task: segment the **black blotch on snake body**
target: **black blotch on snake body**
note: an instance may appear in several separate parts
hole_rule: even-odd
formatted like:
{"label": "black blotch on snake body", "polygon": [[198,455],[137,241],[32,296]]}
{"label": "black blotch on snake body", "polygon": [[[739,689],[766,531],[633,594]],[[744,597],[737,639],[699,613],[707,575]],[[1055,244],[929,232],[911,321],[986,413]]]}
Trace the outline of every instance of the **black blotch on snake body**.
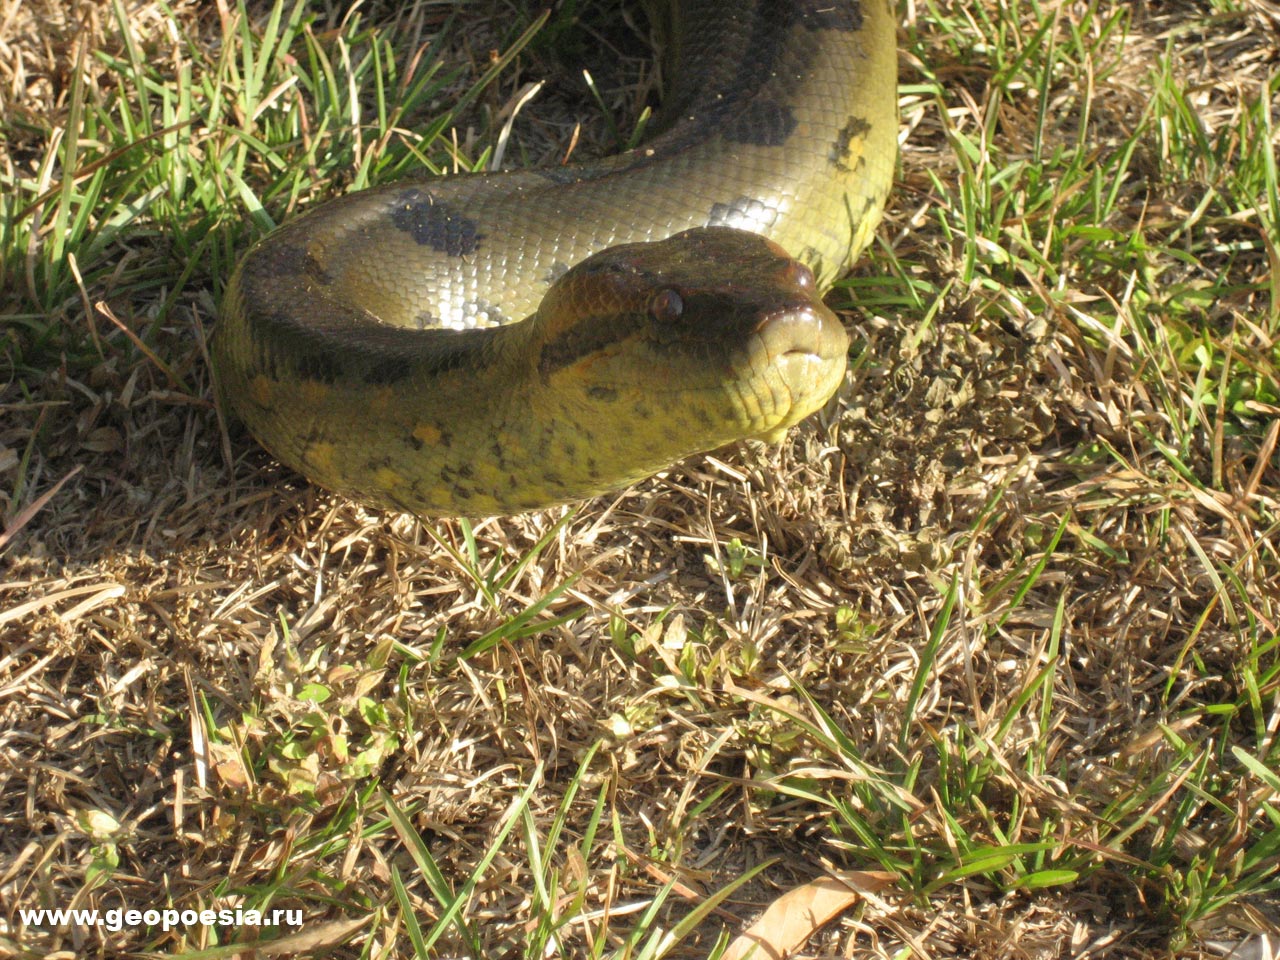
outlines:
{"label": "black blotch on snake body", "polygon": [[488,300],[479,299],[465,301],[462,305],[462,313],[464,317],[477,319],[483,314],[487,324],[497,326],[511,323],[513,318],[508,317],[496,304]]}
{"label": "black blotch on snake body", "polygon": [[334,278],[308,248],[305,243],[291,244],[280,246],[275,253],[269,266],[269,270],[255,272],[252,276],[261,278],[269,282],[272,278],[272,270],[286,276],[305,276],[322,285],[330,285]]}
{"label": "black blotch on snake body", "polygon": [[754,197],[740,196],[728,203],[714,203],[709,211],[706,226],[727,226],[758,231],[773,225],[777,217],[777,209],[771,204]]}
{"label": "black blotch on snake body", "polygon": [[296,361],[294,371],[298,379],[315,381],[330,386],[337,383],[344,377],[345,373],[340,364],[336,363],[332,357],[328,357],[320,354],[302,356]]}
{"label": "black blotch on snake body", "polygon": [[305,257],[304,266],[307,276],[322,286],[327,286],[333,283],[334,278],[324,266],[313,254],[308,251]]}
{"label": "black blotch on snake body", "polygon": [[829,154],[830,162],[840,170],[844,172],[852,172],[855,167],[865,164],[865,156],[860,155],[856,161],[851,163],[850,146],[853,140],[865,138],[871,129],[871,125],[864,117],[850,116],[844,127],[840,130]]}
{"label": "black blotch on snake body", "polygon": [[[474,364],[477,351],[484,350],[484,340],[478,336],[474,339],[456,336],[456,331],[439,331],[443,334],[436,348],[428,353],[426,365],[418,368],[423,375],[432,376],[467,368],[469,364]],[[493,327],[482,331],[474,331],[492,336]]]}
{"label": "black blotch on snake body", "polygon": [[473,479],[474,475],[474,470],[470,464],[462,464],[455,468],[447,466],[442,467],[439,472],[440,481],[457,489],[456,485],[459,480],[465,481]]}
{"label": "black blotch on snake body", "polygon": [[543,281],[549,285],[553,284],[569,271],[569,265],[562,261],[556,259],[550,266],[543,275]]}
{"label": "black blotch on snake body", "polygon": [[600,385],[589,387],[586,392],[591,398],[605,402],[612,402],[617,400],[618,396],[618,391],[614,388]]}
{"label": "black blotch on snake body", "polygon": [[378,358],[363,371],[363,381],[367,384],[377,386],[387,386],[409,378],[413,373],[413,366],[407,358],[394,356],[384,356]]}
{"label": "black blotch on snake body", "polygon": [[410,234],[416,243],[453,257],[459,257],[477,252],[484,237],[475,221],[442,202],[437,202],[429,192],[413,187],[398,195],[391,216],[394,227]]}
{"label": "black blotch on snake body", "polygon": [[731,121],[724,129],[724,139],[730,143],[773,147],[782,146],[788,141],[798,122],[791,106],[774,100],[758,99],[751,102],[745,110]]}
{"label": "black blotch on snake body", "polygon": [[272,255],[272,261],[267,271],[259,270],[254,273],[270,277],[270,271],[277,270],[282,273],[296,275],[304,272],[307,256],[305,245],[289,243],[279,246]]}
{"label": "black blotch on snake body", "polygon": [[252,341],[260,346],[260,367],[269,372],[273,379],[284,380],[294,378],[314,381],[329,386],[339,382],[345,375],[345,365],[325,351],[312,349],[313,335],[293,317],[282,313],[249,314],[249,322],[255,329]]}

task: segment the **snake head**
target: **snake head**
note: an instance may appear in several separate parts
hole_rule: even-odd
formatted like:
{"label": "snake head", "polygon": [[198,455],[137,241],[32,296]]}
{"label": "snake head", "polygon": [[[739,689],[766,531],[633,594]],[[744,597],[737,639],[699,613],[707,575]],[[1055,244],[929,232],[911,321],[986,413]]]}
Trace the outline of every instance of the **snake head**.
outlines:
{"label": "snake head", "polygon": [[656,459],[673,459],[746,437],[775,435],[824,405],[843,378],[849,340],[842,326],[820,298],[811,271],[773,242],[750,232],[720,227],[693,229],[661,241],[615,246],[588,258],[569,270],[546,294],[533,324],[537,375],[555,415],[589,423],[616,423],[631,434],[631,442],[651,446]]}

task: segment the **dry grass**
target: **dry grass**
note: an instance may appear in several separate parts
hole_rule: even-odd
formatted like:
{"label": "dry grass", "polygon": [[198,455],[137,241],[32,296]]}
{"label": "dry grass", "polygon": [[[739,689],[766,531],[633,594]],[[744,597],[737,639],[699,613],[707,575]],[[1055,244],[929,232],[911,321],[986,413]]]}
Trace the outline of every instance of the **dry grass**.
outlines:
{"label": "dry grass", "polygon": [[[886,870],[896,883],[814,937],[809,955],[857,957],[1198,957],[1280,927],[1277,745],[1280,687],[1280,374],[1274,130],[1280,24],[1262,0],[1200,4],[909,3],[903,32],[903,171],[877,248],[848,287],[859,354],[839,401],[780,448],[744,447],[688,462],[615,498],[521,519],[421,524],[337,499],[284,471],[214,412],[202,344],[233,257],[270,215],[414,164],[399,130],[426,128],[524,25],[501,10],[460,23],[439,54],[465,70],[388,121],[365,92],[358,136],[338,108],[368,36],[321,13],[312,49],[329,55],[334,90],[244,82],[235,9],[0,1],[0,517],[0,954],[90,956],[189,951],[287,934],[278,953],[357,956],[440,956],[708,956],[716,938],[791,886],[831,868]],[[93,928],[23,924],[18,910],[39,907],[208,908],[299,907],[301,928]],[[506,154],[532,162],[562,153],[593,106],[555,92],[522,112]],[[476,98],[456,127],[467,157],[491,140],[526,79],[553,69],[535,47]],[[412,86],[406,64],[446,24],[447,4],[360,10],[395,38],[394,94]],[[633,30],[594,40],[620,68],[609,104],[627,132],[648,84]],[[188,95],[141,100],[127,78],[155,75]],[[694,908],[758,865],[768,865],[704,918]],[[304,112],[304,138],[269,128],[282,103]],[[303,39],[266,69],[309,75]],[[420,149],[447,166],[452,125]]]}

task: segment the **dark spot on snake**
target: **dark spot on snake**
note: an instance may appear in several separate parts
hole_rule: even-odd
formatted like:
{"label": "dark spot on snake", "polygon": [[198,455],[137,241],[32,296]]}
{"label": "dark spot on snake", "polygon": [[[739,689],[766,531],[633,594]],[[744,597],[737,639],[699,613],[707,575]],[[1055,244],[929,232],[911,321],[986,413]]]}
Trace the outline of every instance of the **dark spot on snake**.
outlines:
{"label": "dark spot on snake", "polygon": [[333,276],[327,271],[323,265],[313,254],[308,251],[305,258],[305,267],[306,273],[311,279],[320,284],[326,286],[330,285],[333,281]]}
{"label": "dark spot on snake", "polygon": [[692,407],[687,411],[699,425],[705,428],[711,428],[714,424],[713,420],[706,410],[700,407]]}
{"label": "dark spot on snake", "polygon": [[297,275],[305,272],[307,254],[305,245],[293,244],[284,244],[277,248],[267,262],[268,258],[252,258],[247,261],[244,268],[246,280],[256,279],[260,276],[268,279],[276,272],[286,275]]}
{"label": "dark spot on snake", "polygon": [[549,285],[554,283],[569,271],[569,265],[558,260],[553,262],[543,276],[543,281]]}
{"label": "dark spot on snake", "polygon": [[363,371],[363,380],[366,384],[378,386],[390,385],[406,379],[412,375],[413,367],[410,361],[405,357],[384,356],[378,358]]}
{"label": "dark spot on snake", "polygon": [[414,316],[414,322],[417,329],[421,330],[437,328],[441,325],[440,318],[427,312],[422,312]]}
{"label": "dark spot on snake", "polygon": [[465,463],[456,467],[442,466],[439,471],[439,476],[442,482],[454,486],[458,480],[472,480],[474,477],[474,468],[469,464]]}
{"label": "dark spot on snake", "polygon": [[647,419],[653,417],[653,410],[646,404],[642,402],[638,402],[634,405],[633,410],[634,414],[638,417]]}
{"label": "dark spot on snake", "polygon": [[460,369],[465,370],[477,362],[476,358],[484,356],[493,335],[498,332],[497,328],[463,331],[447,329],[419,331],[408,331],[393,328],[396,334],[406,333],[408,340],[418,340],[411,346],[402,343],[394,355],[409,355],[411,350],[417,358],[417,364],[408,372],[420,374],[423,378],[448,373]]}
{"label": "dark spot on snake", "polygon": [[280,246],[271,258],[253,258],[245,262],[245,281],[251,284],[266,282],[275,285],[277,276],[292,277],[300,277],[305,276],[324,285],[331,283],[333,278],[309,250],[305,241],[300,243],[291,243]]}
{"label": "dark spot on snake", "polygon": [[510,318],[505,315],[495,304],[487,300],[477,299],[464,302],[462,306],[462,315],[469,320],[479,320],[480,316],[484,314],[485,324],[498,325],[504,325],[511,322]]}
{"label": "dark spot on snake", "polygon": [[829,156],[830,162],[843,172],[851,172],[854,168],[865,164],[865,156],[860,154],[855,162],[852,158],[851,144],[856,139],[864,139],[871,129],[871,124],[864,118],[851,116],[841,130],[832,146]]}
{"label": "dark spot on snake", "polygon": [[421,189],[412,188],[398,195],[391,217],[394,227],[410,234],[417,243],[450,256],[462,256],[476,252],[485,236],[479,232],[477,223],[444,203],[435,201],[431,194]]}
{"label": "dark spot on snake", "polygon": [[597,462],[594,458],[588,457],[585,464],[589,477],[596,480],[600,475],[599,467]]}
{"label": "dark spot on snake", "polygon": [[763,230],[773,225],[777,217],[777,209],[771,205],[753,197],[741,196],[728,203],[714,203],[708,213],[707,226],[727,226],[755,230]]}
{"label": "dark spot on snake", "polygon": [[790,105],[766,99],[757,99],[750,102],[743,111],[724,127],[724,137],[727,142],[738,144],[774,147],[785,145],[796,128],[798,121]]}
{"label": "dark spot on snake", "polygon": [[[709,4],[701,14],[714,22],[706,23],[691,21],[685,24],[690,36],[723,33],[725,23],[749,24],[749,32],[734,42],[735,49],[751,53],[724,64],[724,77],[709,85],[696,69],[677,73],[664,99],[657,126],[664,130],[643,148],[621,155],[616,165],[609,168],[610,174],[625,174],[705,142],[708,136],[719,132],[733,142],[760,143],[759,115],[751,119],[752,102],[769,86],[775,103],[786,104],[791,98],[792,86],[786,74],[786,53],[801,14],[796,8],[796,0],[772,0],[762,4]],[[829,4],[837,0],[804,0],[811,5]],[[745,109],[749,112],[745,118],[738,117]]]}
{"label": "dark spot on snake", "polygon": [[[752,55],[743,58],[739,64],[733,89],[749,97],[772,75],[786,47],[786,39],[791,33],[799,12],[793,0],[759,4],[752,24],[753,28],[751,37],[746,41],[744,49],[750,51]],[[717,11],[716,16],[723,15]]]}
{"label": "dark spot on snake", "polygon": [[[801,0],[797,0],[803,23],[809,30],[835,30],[843,32],[855,32],[863,27],[863,16],[860,0]],[[882,2],[882,0],[873,0],[873,2]]]}
{"label": "dark spot on snake", "polygon": [[341,360],[328,352],[311,346],[307,332],[293,317],[282,314],[273,314],[266,316],[252,316],[250,322],[262,332],[253,334],[253,342],[272,346],[262,348],[261,367],[271,372],[275,379],[288,379],[290,375],[301,380],[311,380],[328,385],[336,384],[347,375]]}
{"label": "dark spot on snake", "polygon": [[425,442],[412,434],[410,434],[404,437],[404,442],[416,451],[421,451],[425,446]]}
{"label": "dark spot on snake", "polygon": [[615,388],[597,385],[588,388],[586,392],[591,398],[605,402],[612,402],[617,400],[618,396],[618,392]]}

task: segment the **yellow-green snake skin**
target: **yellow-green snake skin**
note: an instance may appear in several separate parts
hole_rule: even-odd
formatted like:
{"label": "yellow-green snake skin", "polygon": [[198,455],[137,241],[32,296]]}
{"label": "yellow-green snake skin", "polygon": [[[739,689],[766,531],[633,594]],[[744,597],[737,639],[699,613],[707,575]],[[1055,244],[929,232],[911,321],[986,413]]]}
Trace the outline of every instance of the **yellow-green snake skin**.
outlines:
{"label": "yellow-green snake skin", "polygon": [[849,338],[819,297],[866,246],[881,215],[896,159],[896,33],[888,0],[685,0],[674,5],[675,74],[665,101],[666,130],[637,150],[585,165],[393,183],[333,200],[271,232],[246,254],[228,285],[212,353],[223,398],[274,456],[322,485],[365,502],[424,515],[509,515],[617,489],[686,457],[745,437],[774,436],[825,404],[843,378]]}

